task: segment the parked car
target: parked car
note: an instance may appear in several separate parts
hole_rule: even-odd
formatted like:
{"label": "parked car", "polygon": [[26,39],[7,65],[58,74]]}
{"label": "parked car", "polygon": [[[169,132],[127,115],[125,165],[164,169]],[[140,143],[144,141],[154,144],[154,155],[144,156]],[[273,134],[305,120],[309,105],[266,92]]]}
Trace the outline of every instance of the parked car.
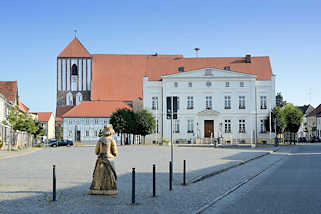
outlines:
{"label": "parked car", "polygon": [[319,137],[317,136],[313,136],[311,139],[312,144],[313,143],[316,142],[320,142],[321,141]]}
{"label": "parked car", "polygon": [[73,145],[73,141],[69,140],[61,140],[59,141],[53,142],[53,143],[49,145],[52,147],[63,146],[67,146],[68,147]]}
{"label": "parked car", "polygon": [[298,142],[307,142],[307,139],[304,137],[299,137],[298,140]]}

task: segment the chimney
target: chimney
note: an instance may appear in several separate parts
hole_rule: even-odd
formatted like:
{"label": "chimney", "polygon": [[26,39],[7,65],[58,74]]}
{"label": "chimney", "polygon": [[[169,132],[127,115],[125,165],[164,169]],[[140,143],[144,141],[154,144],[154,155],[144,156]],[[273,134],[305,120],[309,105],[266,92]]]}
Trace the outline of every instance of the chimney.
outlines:
{"label": "chimney", "polygon": [[230,66],[226,66],[225,65],[224,70],[230,71]]}
{"label": "chimney", "polygon": [[251,55],[249,54],[248,53],[245,57],[245,63],[251,63]]}

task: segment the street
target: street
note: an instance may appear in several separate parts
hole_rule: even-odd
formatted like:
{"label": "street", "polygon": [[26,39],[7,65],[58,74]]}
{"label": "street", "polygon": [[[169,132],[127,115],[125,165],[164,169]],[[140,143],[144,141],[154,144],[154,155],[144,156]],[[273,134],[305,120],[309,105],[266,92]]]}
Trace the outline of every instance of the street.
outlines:
{"label": "street", "polygon": [[303,213],[307,214],[314,213],[320,213],[321,207],[320,199],[321,197],[321,145],[317,144],[303,145],[294,146],[290,154],[283,153],[284,157],[281,161],[265,171],[223,199],[219,201],[203,213],[221,213],[225,214],[238,213],[261,213]]}

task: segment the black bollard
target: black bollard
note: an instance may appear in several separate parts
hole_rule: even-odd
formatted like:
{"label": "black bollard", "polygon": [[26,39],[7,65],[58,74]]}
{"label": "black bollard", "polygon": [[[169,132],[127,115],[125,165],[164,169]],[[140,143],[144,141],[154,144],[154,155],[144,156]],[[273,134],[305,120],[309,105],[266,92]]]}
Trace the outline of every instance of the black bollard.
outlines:
{"label": "black bollard", "polygon": [[169,165],[169,190],[172,191],[172,174],[173,172],[172,169],[173,171],[172,167],[172,163],[170,160]]}
{"label": "black bollard", "polygon": [[154,163],[153,165],[153,197],[157,196],[156,195],[156,167]]}
{"label": "black bollard", "polygon": [[132,168],[132,204],[135,204],[135,168]]}
{"label": "black bollard", "polygon": [[56,201],[56,178],[55,169],[55,165],[53,165],[53,201]]}
{"label": "black bollard", "polygon": [[184,160],[183,165],[183,185],[186,185],[186,160]]}

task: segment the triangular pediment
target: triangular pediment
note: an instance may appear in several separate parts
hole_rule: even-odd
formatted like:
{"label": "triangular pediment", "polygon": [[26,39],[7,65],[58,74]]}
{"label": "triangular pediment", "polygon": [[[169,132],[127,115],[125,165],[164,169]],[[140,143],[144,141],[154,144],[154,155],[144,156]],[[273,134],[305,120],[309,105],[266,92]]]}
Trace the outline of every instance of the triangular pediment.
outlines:
{"label": "triangular pediment", "polygon": [[58,56],[59,57],[91,57],[90,53],[88,51],[79,40],[75,37],[64,49]]}
{"label": "triangular pediment", "polygon": [[257,75],[243,73],[234,71],[225,70],[213,68],[202,68],[202,69],[186,71],[168,75],[162,77],[165,78],[216,78],[214,77],[219,78],[219,77],[226,78],[236,77],[237,78],[255,78],[256,76]]}
{"label": "triangular pediment", "polygon": [[197,114],[199,116],[216,116],[220,114],[220,112],[210,109],[206,109],[202,111]]}

